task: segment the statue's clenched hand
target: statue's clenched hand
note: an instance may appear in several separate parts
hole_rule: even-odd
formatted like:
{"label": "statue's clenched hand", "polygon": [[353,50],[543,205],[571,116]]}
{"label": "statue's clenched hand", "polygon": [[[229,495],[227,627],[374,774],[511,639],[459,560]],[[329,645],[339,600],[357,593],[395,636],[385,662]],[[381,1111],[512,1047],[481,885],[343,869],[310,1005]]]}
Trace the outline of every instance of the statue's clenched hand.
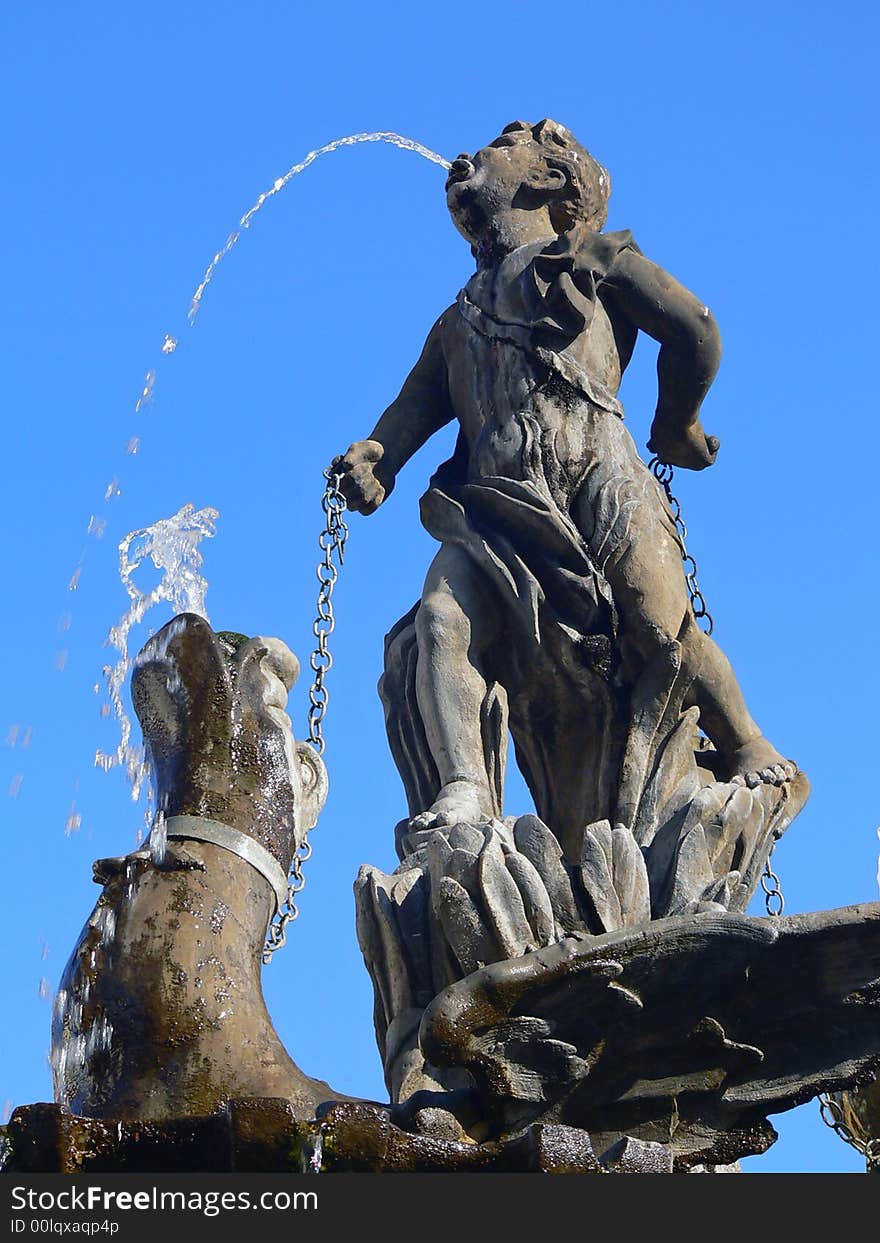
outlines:
{"label": "statue's clenched hand", "polygon": [[720,445],[719,437],[706,435],[700,423],[697,421],[685,429],[669,429],[655,422],[647,448],[669,465],[696,470],[701,470],[714,464]]}
{"label": "statue's clenched hand", "polygon": [[384,446],[376,440],[357,441],[350,446],[346,453],[333,459],[330,469],[340,476],[339,487],[350,509],[356,512],[371,514],[384,502],[393,489],[395,479],[384,460]]}

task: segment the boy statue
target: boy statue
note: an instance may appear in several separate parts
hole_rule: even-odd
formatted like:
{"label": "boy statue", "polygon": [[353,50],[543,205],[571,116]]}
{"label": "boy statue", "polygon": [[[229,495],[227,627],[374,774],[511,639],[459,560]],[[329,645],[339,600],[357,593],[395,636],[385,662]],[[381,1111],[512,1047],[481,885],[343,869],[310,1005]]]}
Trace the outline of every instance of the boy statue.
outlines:
{"label": "boy statue", "polygon": [[355,443],[332,464],[350,509],[370,515],[388,498],[400,469],[434,432],[456,419],[460,428],[456,452],[435,475],[420,507],[424,526],[440,543],[417,606],[388,636],[383,691],[392,750],[408,791],[412,831],[500,817],[507,724],[539,812],[562,839],[594,817],[629,818],[609,790],[620,790],[624,743],[608,737],[608,712],[632,713],[638,681],[673,649],[682,711],[697,706],[702,740],[694,730],[693,749],[710,755],[714,778],[749,785],[784,785],[797,771],[768,741],[750,715],[731,666],[716,643],[696,626],[682,562],[683,550],[663,489],[638,454],[616,395],[640,329],[659,342],[658,401],[647,448],[664,463],[699,471],[715,463],[720,441],[704,432],[698,413],[720,362],[719,332],[707,307],[641,252],[628,231],[603,233],[610,188],[608,174],[562,125],[547,119],[535,125],[514,121],[487,147],[452,162],[445,188],[452,220],[472,247],[477,271],[430,331],[420,359],[368,438]]}

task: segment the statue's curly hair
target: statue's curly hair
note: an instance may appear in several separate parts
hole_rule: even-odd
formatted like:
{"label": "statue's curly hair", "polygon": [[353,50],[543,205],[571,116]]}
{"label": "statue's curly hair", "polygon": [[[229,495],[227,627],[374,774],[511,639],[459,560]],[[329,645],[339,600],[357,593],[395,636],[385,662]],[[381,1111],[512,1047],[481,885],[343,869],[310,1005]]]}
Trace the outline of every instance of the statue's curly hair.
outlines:
{"label": "statue's curly hair", "polygon": [[566,177],[566,189],[559,194],[550,205],[551,220],[558,233],[564,233],[579,221],[596,230],[601,230],[606,220],[611,187],[609,172],[574,137],[566,127],[551,119],[546,118],[535,124],[516,120],[503,128],[502,134],[526,133],[543,148],[548,165],[562,171]]}

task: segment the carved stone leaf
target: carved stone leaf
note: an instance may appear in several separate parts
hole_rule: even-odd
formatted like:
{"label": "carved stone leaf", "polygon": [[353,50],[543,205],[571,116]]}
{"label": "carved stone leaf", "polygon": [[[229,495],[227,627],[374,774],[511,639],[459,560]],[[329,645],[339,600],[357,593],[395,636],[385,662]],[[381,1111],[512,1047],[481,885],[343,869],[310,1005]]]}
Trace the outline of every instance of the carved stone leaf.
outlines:
{"label": "carved stone leaf", "polygon": [[550,901],[556,926],[554,938],[559,939],[573,932],[586,931],[585,924],[577,905],[568,871],[563,860],[562,850],[556,838],[537,816],[527,815],[517,819],[514,828],[514,839],[519,852],[531,862],[542,879]]}
{"label": "carved stone leaf", "polygon": [[478,870],[478,856],[465,849],[454,849],[448,861],[447,875],[458,881],[475,899],[479,893]]}
{"label": "carved stone leaf", "polygon": [[720,813],[706,830],[706,841],[715,874],[720,876],[733,868],[740,868],[743,860],[747,862],[754,848],[755,841],[764,825],[764,814],[760,797],[745,786],[732,786],[730,794]]}
{"label": "carved stone leaf", "polygon": [[450,830],[448,838],[449,844],[453,849],[463,849],[476,856],[481,852],[485,839],[485,834],[477,827],[464,823],[458,823]]}
{"label": "carved stone leaf", "polygon": [[699,710],[694,707],[685,712],[671,731],[657,747],[653,760],[653,769],[646,783],[639,807],[634,834],[639,843],[645,845],[651,841],[659,825],[667,820],[698,792],[700,785],[694,759],[694,749],[698,733]]}
{"label": "carved stone leaf", "polygon": [[680,914],[690,909],[715,882],[715,876],[708,853],[703,826],[697,822],[682,841],[676,858],[674,876],[666,913],[670,915]]}
{"label": "carved stone leaf", "polygon": [[636,926],[650,919],[650,899],[647,873],[643,853],[631,832],[623,826],[616,826],[612,833],[614,887],[618,896],[623,927]]}
{"label": "carved stone leaf", "polygon": [[355,886],[358,940],[377,992],[377,1002],[383,1011],[386,1025],[396,1013],[412,1004],[406,958],[401,944],[395,916],[395,908],[387,890],[392,879],[364,865],[360,870]]}
{"label": "carved stone leaf", "polygon": [[515,958],[535,947],[532,941],[532,932],[528,922],[519,889],[505,864],[505,856],[495,831],[489,831],[479,862],[479,873],[482,899],[487,920],[494,929],[500,951],[497,955],[498,959]]}
{"label": "carved stone leaf", "polygon": [[599,931],[614,931],[622,926],[622,915],[620,901],[614,885],[612,829],[609,822],[604,819],[587,827],[584,836],[580,874],[582,883],[599,923]]}
{"label": "carved stone leaf", "polygon": [[669,905],[673,888],[676,862],[680,844],[696,826],[710,824],[720,812],[729,793],[729,786],[714,783],[701,789],[686,807],[681,809],[659,829],[645,853],[646,864],[650,881],[653,918],[660,918],[669,913]]}
{"label": "carved stone leaf", "polygon": [[467,975],[489,962],[495,961],[498,957],[494,938],[484,922],[472,898],[456,880],[448,876],[442,878],[435,886],[434,909],[443,931],[449,948],[460,966],[462,972]]}
{"label": "carved stone leaf", "polygon": [[584,837],[581,868],[582,883],[601,925],[601,930],[608,932],[645,922],[650,918],[650,899],[647,873],[642,853],[631,832],[621,825],[612,830],[607,820],[597,822],[587,827]]}
{"label": "carved stone leaf", "polygon": [[439,883],[442,878],[447,875],[453,852],[444,835],[436,830],[428,842],[425,851],[426,866],[431,882],[432,901],[435,901]]}
{"label": "carved stone leaf", "polygon": [[534,947],[539,947],[551,944],[555,939],[555,922],[551,901],[541,878],[536,869],[526,857],[518,853],[510,853],[505,856],[506,866],[518,887],[532,934]]}

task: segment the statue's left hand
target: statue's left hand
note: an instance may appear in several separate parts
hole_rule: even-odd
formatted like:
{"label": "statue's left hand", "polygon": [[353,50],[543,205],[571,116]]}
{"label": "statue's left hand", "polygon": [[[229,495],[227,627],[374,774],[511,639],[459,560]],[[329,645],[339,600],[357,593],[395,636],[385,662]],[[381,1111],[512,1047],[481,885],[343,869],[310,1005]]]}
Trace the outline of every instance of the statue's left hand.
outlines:
{"label": "statue's left hand", "polygon": [[685,429],[669,429],[655,422],[647,448],[659,457],[661,461],[670,465],[695,470],[701,470],[714,464],[721,443],[717,436],[707,436],[698,420]]}

